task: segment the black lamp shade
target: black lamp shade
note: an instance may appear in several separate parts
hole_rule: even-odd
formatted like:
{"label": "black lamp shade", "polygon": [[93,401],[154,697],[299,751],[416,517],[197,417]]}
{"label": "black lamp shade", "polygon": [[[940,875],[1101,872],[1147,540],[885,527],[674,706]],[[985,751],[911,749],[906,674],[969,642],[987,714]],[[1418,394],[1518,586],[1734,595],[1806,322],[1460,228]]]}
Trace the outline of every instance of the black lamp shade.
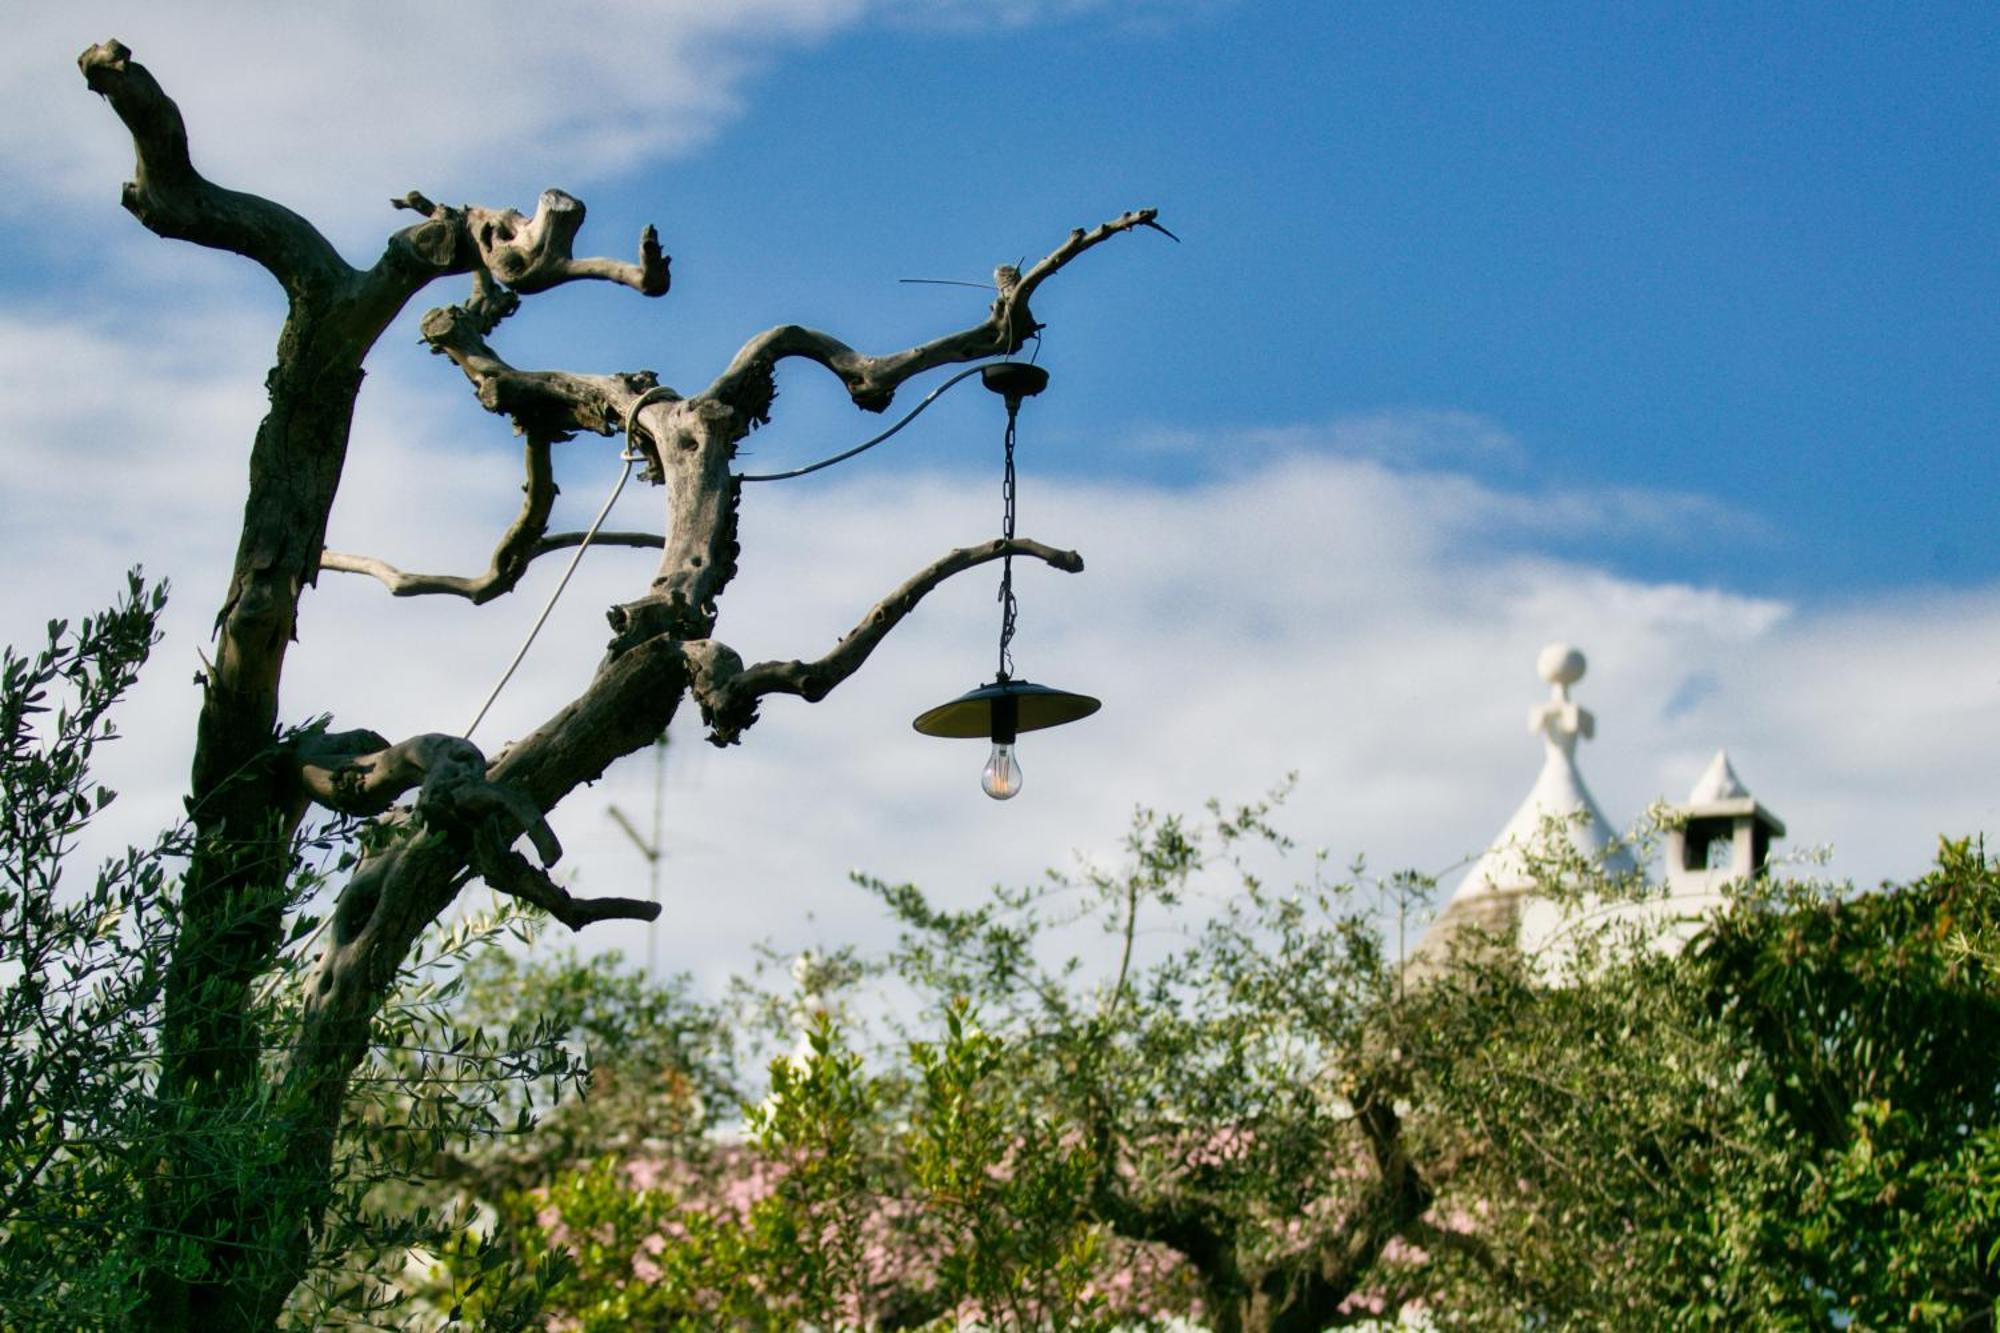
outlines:
{"label": "black lamp shade", "polygon": [[921,713],[912,723],[916,731],[934,737],[991,739],[1011,742],[1016,733],[1065,725],[1098,712],[1102,702],[1095,698],[1024,681],[1000,679]]}
{"label": "black lamp shade", "polygon": [[1049,380],[1048,372],[1037,365],[1019,362],[1006,361],[988,364],[982,368],[982,383],[991,391],[1017,404],[1021,398],[1038,395],[1046,387]]}

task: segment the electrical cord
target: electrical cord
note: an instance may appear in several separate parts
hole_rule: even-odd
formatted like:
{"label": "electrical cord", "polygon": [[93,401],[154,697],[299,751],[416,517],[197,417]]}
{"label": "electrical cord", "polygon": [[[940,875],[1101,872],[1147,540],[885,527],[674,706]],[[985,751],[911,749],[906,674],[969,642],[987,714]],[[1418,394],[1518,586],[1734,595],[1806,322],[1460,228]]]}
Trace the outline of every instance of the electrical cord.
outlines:
{"label": "electrical cord", "polygon": [[967,368],[937,385],[902,418],[876,436],[848,450],[803,467],[784,472],[764,474],[736,474],[735,480],[741,482],[762,482],[792,479],[813,473],[856,456],[895,435],[947,390],[984,369],[987,362]]}
{"label": "electrical cord", "polygon": [[624,425],[625,447],[621,454],[623,468],[612,490],[578,545],[575,553],[513,659],[487,696],[463,735],[470,738],[521,664],[569,583],[589,545],[605,521],[629,480],[634,463],[644,461],[645,455],[634,446],[639,411],[652,402],[677,395],[664,386],[656,386],[642,393],[627,411]]}

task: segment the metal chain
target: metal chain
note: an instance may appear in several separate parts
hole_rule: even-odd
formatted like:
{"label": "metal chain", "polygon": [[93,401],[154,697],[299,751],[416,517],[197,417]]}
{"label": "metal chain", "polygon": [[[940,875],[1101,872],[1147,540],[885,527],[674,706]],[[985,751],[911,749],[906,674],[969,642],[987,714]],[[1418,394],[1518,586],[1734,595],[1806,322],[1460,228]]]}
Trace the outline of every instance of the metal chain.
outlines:
{"label": "metal chain", "polygon": [[1015,429],[1020,399],[1009,397],[1007,401],[1007,422],[1004,439],[1003,502],[1003,538],[1010,546],[1003,558],[1003,573],[998,596],[1003,608],[999,647],[998,675],[1002,680],[1011,678],[1013,667],[1010,646],[1016,628],[1017,604],[1012,587],[1012,543],[1015,536],[1016,514]]}

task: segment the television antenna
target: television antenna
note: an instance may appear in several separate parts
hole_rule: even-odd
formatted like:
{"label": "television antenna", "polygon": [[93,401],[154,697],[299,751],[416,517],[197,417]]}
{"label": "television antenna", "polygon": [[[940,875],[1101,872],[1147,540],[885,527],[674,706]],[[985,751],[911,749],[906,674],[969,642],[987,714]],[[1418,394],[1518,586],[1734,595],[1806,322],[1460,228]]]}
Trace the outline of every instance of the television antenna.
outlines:
{"label": "television antenna", "polygon": [[[648,900],[655,904],[660,904],[660,864],[664,854],[662,842],[665,762],[669,741],[668,734],[663,731],[654,745],[654,770],[650,837],[641,834],[632,820],[615,804],[608,805],[608,814],[648,862]],[[649,978],[658,979],[658,913],[647,924],[647,973]]]}

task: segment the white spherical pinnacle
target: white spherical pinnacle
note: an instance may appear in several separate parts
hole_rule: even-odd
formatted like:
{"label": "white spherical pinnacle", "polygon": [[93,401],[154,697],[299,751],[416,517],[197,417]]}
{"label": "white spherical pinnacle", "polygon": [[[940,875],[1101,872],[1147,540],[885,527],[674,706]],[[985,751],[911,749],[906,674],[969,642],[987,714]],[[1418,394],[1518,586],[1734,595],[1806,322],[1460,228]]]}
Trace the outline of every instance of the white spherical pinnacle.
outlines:
{"label": "white spherical pinnacle", "polygon": [[1537,658],[1537,669],[1540,676],[1551,684],[1565,686],[1575,683],[1585,674],[1586,660],[1581,651],[1564,642],[1553,642],[1543,648]]}

